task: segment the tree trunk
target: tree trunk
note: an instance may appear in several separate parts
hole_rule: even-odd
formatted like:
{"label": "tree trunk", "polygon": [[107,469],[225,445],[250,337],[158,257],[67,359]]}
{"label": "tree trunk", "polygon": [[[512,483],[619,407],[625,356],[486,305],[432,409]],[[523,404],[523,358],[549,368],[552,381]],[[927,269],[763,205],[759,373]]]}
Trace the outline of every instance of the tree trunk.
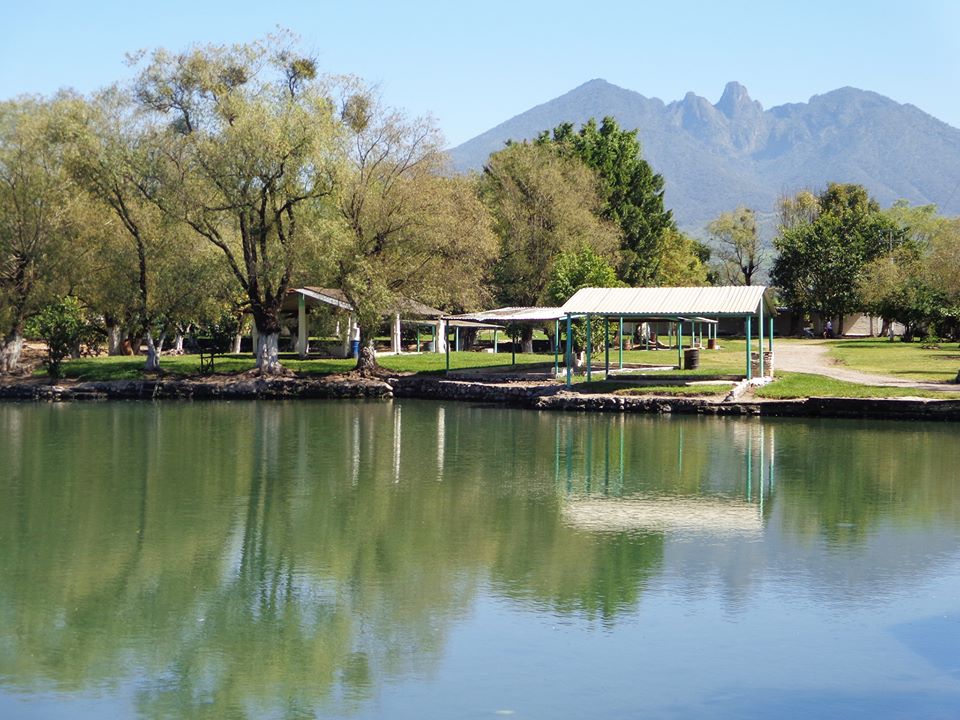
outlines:
{"label": "tree trunk", "polygon": [[150,372],[160,372],[160,357],[165,335],[161,335],[159,343],[155,343],[152,336],[152,333],[148,331],[146,335],[147,347],[147,355],[144,370]]}
{"label": "tree trunk", "polygon": [[279,331],[267,333],[261,331],[258,335],[256,353],[256,367],[262,374],[279,374],[283,372],[283,367],[279,361],[278,354],[278,349]]}
{"label": "tree trunk", "polygon": [[108,355],[112,356],[121,355],[121,344],[123,339],[119,326],[114,323],[108,322],[107,327],[107,349]]}
{"label": "tree trunk", "polygon": [[233,355],[239,354],[241,351],[242,336],[240,333],[236,333],[233,339],[233,344],[231,349]]}
{"label": "tree trunk", "polygon": [[183,332],[177,332],[175,336],[174,350],[176,354],[183,354],[184,336]]}
{"label": "tree trunk", "polygon": [[0,341],[0,374],[13,373],[18,369],[23,345],[23,335],[18,331],[13,331]]}
{"label": "tree trunk", "polygon": [[533,354],[533,327],[529,325],[524,325],[521,332],[521,353]]}
{"label": "tree trunk", "polygon": [[369,345],[364,345],[360,347],[357,358],[356,371],[363,375],[372,374],[376,374],[379,368],[373,347]]}

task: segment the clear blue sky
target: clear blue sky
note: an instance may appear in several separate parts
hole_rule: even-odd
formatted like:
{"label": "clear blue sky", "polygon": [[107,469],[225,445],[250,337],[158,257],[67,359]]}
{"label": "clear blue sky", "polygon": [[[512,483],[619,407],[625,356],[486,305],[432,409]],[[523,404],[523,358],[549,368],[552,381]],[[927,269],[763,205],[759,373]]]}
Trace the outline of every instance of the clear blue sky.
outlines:
{"label": "clear blue sky", "polygon": [[502,2],[330,0],[268,2],[203,0],[138,3],[103,0],[12,1],[4,11],[3,39],[0,43],[0,99],[27,93],[49,94],[64,86],[86,92],[131,76],[124,62],[125,53],[143,48],[183,49],[193,43],[250,41],[280,26],[297,32],[325,71],[355,74],[378,86],[387,101],[414,114],[432,114],[452,146],[559,94],[597,77],[667,102],[681,98],[689,89],[715,103],[728,80],[739,80],[764,107],[808,100],[811,96],[847,85],[875,91],[900,102],[913,104],[953,126],[960,127],[960,3],[955,0],[788,2],[779,1],[627,2]]}

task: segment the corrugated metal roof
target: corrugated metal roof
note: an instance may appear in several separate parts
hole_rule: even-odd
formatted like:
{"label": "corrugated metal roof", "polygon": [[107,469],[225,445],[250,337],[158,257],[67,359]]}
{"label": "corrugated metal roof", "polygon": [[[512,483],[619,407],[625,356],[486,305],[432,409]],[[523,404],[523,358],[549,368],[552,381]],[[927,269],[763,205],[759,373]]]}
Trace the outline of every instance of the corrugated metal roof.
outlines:
{"label": "corrugated metal roof", "polygon": [[584,288],[575,293],[561,308],[564,314],[584,314],[643,317],[684,317],[701,316],[708,317],[755,315],[763,301],[765,314],[775,314],[774,309],[765,296],[766,286],[723,286],[719,287],[654,287],[632,288]]}
{"label": "corrugated metal roof", "polygon": [[560,307],[506,307],[447,317],[484,322],[498,322],[502,323],[513,322],[544,322],[553,321],[564,317],[565,313]]}

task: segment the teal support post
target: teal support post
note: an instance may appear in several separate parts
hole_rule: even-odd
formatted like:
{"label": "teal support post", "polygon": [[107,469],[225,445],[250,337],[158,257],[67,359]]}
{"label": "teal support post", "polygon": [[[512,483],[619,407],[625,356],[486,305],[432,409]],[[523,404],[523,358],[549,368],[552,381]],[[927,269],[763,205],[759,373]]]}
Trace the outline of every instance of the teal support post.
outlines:
{"label": "teal support post", "polygon": [[498,353],[498,330],[494,328],[493,335],[493,353],[496,354]]}
{"label": "teal support post", "polygon": [[609,350],[610,344],[609,321],[609,317],[604,317],[605,341],[605,373],[604,378],[608,379],[609,375],[610,355]]}
{"label": "teal support post", "polygon": [[748,380],[752,379],[751,357],[752,335],[752,316],[747,315],[746,320],[746,379]]}
{"label": "teal support post", "polygon": [[559,335],[560,331],[560,327],[559,318],[555,322],[554,347],[554,378],[558,377],[559,367],[558,361],[559,355],[560,339]]}
{"label": "teal support post", "polygon": [[572,384],[572,344],[571,321],[571,317],[568,313],[566,317],[566,351],[565,355],[566,373],[566,386],[569,388]]}
{"label": "teal support post", "polygon": [[622,315],[619,319],[618,339],[619,353],[619,369],[622,370],[623,368],[623,348],[624,344],[623,335],[623,318]]}
{"label": "teal support post", "polygon": [[449,325],[444,323],[444,337],[446,372],[449,373],[450,367],[450,358]]}
{"label": "teal support post", "polygon": [[516,350],[517,338],[516,334],[513,334],[511,340],[511,352],[512,350],[511,359],[511,364],[514,365],[516,364]]}
{"label": "teal support post", "polygon": [[[438,329],[438,325],[431,325],[431,341],[433,344],[433,348],[436,352],[436,345]],[[438,321],[441,322],[443,321]]]}
{"label": "teal support post", "polygon": [[682,358],[683,332],[683,326],[682,321],[677,321],[677,332],[678,354],[678,368],[681,369],[683,368]]}
{"label": "teal support post", "polygon": [[768,334],[768,348],[771,353],[773,352],[773,344],[774,322],[773,318],[772,316],[768,318],[768,324],[769,329]]}
{"label": "teal support post", "polygon": [[762,301],[759,308],[758,329],[758,342],[759,358],[758,371],[761,378],[765,377],[764,366],[764,360],[763,353],[764,349],[763,345],[764,335],[763,310]]}
{"label": "teal support post", "polygon": [[591,321],[591,316],[587,313],[586,320],[586,378],[587,382],[591,382],[592,376],[592,344]]}
{"label": "teal support post", "polygon": [[416,327],[416,352],[420,354],[421,336],[421,329],[418,324]]}

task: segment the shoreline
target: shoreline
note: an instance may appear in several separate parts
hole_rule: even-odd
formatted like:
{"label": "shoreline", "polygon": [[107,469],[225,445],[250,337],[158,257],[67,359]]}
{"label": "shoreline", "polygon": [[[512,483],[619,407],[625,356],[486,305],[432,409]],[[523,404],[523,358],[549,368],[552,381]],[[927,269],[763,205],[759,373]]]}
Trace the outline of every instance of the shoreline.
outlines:
{"label": "shoreline", "polygon": [[960,400],[915,398],[859,398],[815,397],[786,400],[749,399],[728,401],[700,398],[576,393],[554,383],[496,383],[431,376],[395,376],[384,379],[364,378],[351,375],[333,375],[316,378],[288,377],[265,378],[257,376],[241,375],[197,379],[191,378],[100,381],[86,381],[52,384],[33,380],[0,384],[0,401],[56,402],[127,400],[259,400],[324,399],[374,399],[409,398],[489,403],[536,410],[665,414],[692,414],[722,416],[801,417],[960,421]]}

